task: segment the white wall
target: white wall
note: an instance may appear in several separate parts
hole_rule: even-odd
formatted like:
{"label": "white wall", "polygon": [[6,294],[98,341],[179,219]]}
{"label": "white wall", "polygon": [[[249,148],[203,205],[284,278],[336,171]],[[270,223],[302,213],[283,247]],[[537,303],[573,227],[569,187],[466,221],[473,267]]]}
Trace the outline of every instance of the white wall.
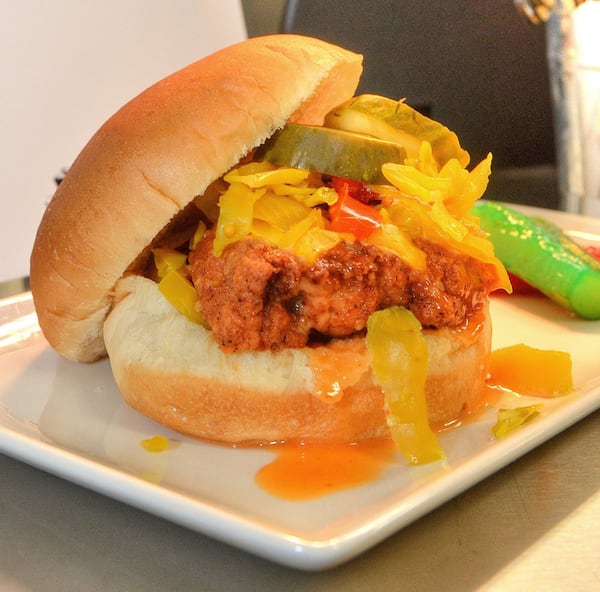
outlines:
{"label": "white wall", "polygon": [[3,4],[0,26],[0,60],[1,76],[0,107],[0,282],[28,274],[29,256],[38,224],[47,203],[55,190],[54,178],[67,168],[91,135],[123,103],[160,78],[216,49],[242,39],[247,35],[240,0],[104,0],[100,2],[89,0],[20,0]]}

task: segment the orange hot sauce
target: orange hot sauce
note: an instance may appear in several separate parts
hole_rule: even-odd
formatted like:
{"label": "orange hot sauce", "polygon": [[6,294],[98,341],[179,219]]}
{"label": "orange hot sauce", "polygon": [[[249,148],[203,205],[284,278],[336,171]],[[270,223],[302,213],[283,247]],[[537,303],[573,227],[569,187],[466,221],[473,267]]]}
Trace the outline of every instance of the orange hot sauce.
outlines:
{"label": "orange hot sauce", "polygon": [[[276,497],[292,501],[301,501],[313,499],[365,484],[374,480],[394,461],[397,451],[392,439],[378,439],[349,444],[305,444],[301,442],[286,442],[272,445],[271,450],[275,452],[276,458],[257,472],[254,480],[265,491]],[[562,352],[537,350],[520,344],[515,346],[498,350],[492,354],[491,374],[485,387],[478,407],[466,411],[465,415],[444,426],[434,426],[435,431],[443,431],[477,419],[487,407],[496,403],[501,394],[507,390],[517,393],[544,397],[568,394],[572,389],[572,372],[569,354]],[[334,368],[325,365],[326,370],[320,378],[321,386],[328,386]],[[334,398],[340,394],[324,388],[322,395]],[[342,375],[353,375],[351,363],[345,365],[348,371]],[[350,356],[347,362],[357,360]]]}
{"label": "orange hot sauce", "polygon": [[364,484],[376,479],[395,457],[396,451],[391,439],[368,440],[353,444],[305,444],[298,442],[291,442],[272,445],[272,449],[276,454],[275,460],[261,468],[255,476],[256,483],[265,491],[277,497],[292,501],[299,501],[312,499]]}

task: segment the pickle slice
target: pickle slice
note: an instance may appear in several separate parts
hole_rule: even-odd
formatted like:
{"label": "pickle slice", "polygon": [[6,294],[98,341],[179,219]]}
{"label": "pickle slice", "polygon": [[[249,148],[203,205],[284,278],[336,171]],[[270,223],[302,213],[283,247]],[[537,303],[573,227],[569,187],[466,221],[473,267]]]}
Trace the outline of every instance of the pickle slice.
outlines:
{"label": "pickle slice", "polygon": [[405,103],[377,95],[364,94],[353,98],[335,108],[326,115],[324,125],[330,128],[340,129],[373,136],[377,138],[398,143],[404,146],[409,158],[418,158],[421,141],[427,141],[431,144],[434,157],[441,167],[452,158],[456,158],[464,168],[468,165],[470,158],[468,152],[461,148],[457,135],[441,124],[421,114]]}
{"label": "pickle slice", "polygon": [[347,178],[371,184],[389,184],[381,172],[382,165],[386,163],[403,163],[406,158],[406,150],[397,143],[379,139],[348,131],[300,124],[289,124],[278,131],[263,145],[256,151],[254,159],[260,161],[264,160],[280,166],[291,166],[334,176]]}

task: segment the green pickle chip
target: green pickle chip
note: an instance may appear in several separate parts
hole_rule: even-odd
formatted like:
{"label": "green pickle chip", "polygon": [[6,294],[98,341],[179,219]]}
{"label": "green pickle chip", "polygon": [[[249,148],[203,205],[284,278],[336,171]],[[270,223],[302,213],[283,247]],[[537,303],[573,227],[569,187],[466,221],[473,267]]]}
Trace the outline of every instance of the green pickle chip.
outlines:
{"label": "green pickle chip", "polygon": [[397,143],[348,131],[324,127],[298,124],[287,124],[257,149],[254,159],[258,161],[266,161],[279,166],[290,166],[335,176],[347,178],[371,184],[387,182],[381,171],[382,165],[389,162],[402,163],[406,160],[406,149]]}
{"label": "green pickle chip", "polygon": [[353,98],[335,108],[326,115],[324,125],[331,128],[342,129],[368,135],[404,145],[409,158],[418,158],[421,143],[426,140],[431,144],[434,156],[441,167],[452,158],[456,158],[464,168],[468,165],[470,158],[468,152],[461,148],[457,135],[441,124],[423,115],[402,101],[371,94],[365,94]]}

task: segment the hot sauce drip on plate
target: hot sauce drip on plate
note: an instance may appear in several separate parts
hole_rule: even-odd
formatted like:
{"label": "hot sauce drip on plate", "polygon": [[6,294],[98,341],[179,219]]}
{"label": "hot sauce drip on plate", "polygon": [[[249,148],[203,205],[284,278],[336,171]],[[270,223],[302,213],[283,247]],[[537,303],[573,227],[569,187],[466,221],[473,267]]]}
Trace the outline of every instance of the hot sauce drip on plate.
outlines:
{"label": "hot sauce drip on plate", "polygon": [[256,483],[265,491],[277,497],[292,501],[302,501],[324,496],[376,480],[380,475],[392,462],[396,453],[392,440],[379,440],[367,440],[353,444],[305,444],[298,442],[293,442],[271,445],[277,457],[270,463],[261,468],[255,476]]}
{"label": "hot sauce drip on plate", "polygon": [[[275,459],[260,469],[254,478],[258,486],[273,496],[291,501],[304,501],[328,495],[377,480],[385,469],[395,462],[403,463],[400,452],[391,438],[361,441],[353,444],[305,444],[301,442],[289,442],[271,445],[270,450],[275,453]],[[490,409],[499,409],[502,400],[508,395],[514,395],[516,404],[520,395],[546,398],[569,394],[573,389],[571,361],[568,353],[532,348],[521,343],[492,352],[489,376],[477,405],[464,411],[462,415],[446,425],[432,425],[431,430],[440,433],[476,421]],[[366,350],[363,342],[358,340],[339,346],[329,358],[325,355],[327,350],[314,349],[312,363],[322,369],[317,375],[316,385],[317,397],[332,404],[342,396],[344,388],[355,383],[366,369]],[[475,318],[463,329],[464,339],[472,339],[481,328],[480,319]],[[524,409],[510,404],[509,414]],[[511,420],[511,431],[523,424]]]}
{"label": "hot sauce drip on plate", "polygon": [[[385,469],[397,460],[402,461],[391,438],[368,440],[352,444],[306,444],[299,442],[290,442],[272,445],[271,449],[276,455],[274,460],[260,469],[255,476],[255,481],[263,490],[276,497],[291,501],[304,501],[328,495],[377,480]],[[501,398],[507,394],[534,396],[540,399],[568,394],[573,390],[569,355],[563,352],[539,350],[521,344],[502,349],[493,354],[492,372],[482,393],[478,408],[466,410],[464,415],[444,426],[431,426],[438,433],[478,420],[485,411],[499,406]],[[529,367],[529,372],[524,372],[516,367],[525,365]],[[516,413],[526,408],[516,407],[508,411]],[[548,373],[548,363],[554,367],[554,372]],[[514,378],[510,371],[511,366],[515,368]],[[518,423],[513,429],[518,429],[522,423]],[[542,408],[539,403],[536,413]],[[528,376],[524,383],[522,377]]]}
{"label": "hot sauce drip on plate", "polygon": [[499,386],[520,394],[543,398],[550,398],[569,394],[573,391],[572,364],[570,355],[566,352],[551,350],[543,350],[522,344],[515,344],[492,352],[490,368],[489,384]]}

